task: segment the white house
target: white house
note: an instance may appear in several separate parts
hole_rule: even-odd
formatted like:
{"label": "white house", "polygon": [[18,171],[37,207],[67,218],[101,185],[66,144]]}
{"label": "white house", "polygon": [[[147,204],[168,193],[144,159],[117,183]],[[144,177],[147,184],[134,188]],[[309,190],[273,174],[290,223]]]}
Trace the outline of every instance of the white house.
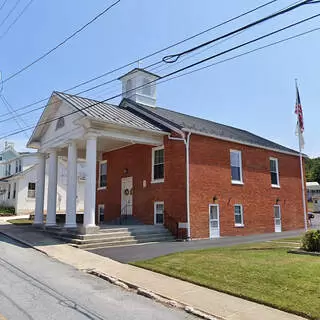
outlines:
{"label": "white house", "polygon": [[306,182],[306,186],[307,192],[308,201],[312,201],[312,199],[315,195],[316,196],[320,197],[320,186],[318,182]]}
{"label": "white house", "polygon": [[[10,207],[14,207],[17,214],[31,213],[35,211],[35,193],[37,182],[37,171],[39,159],[39,153],[22,152],[20,153],[15,150],[13,144],[6,144],[4,151],[0,153],[1,160],[0,165],[0,206]],[[66,208],[67,165],[67,162],[63,157],[59,157],[58,161],[57,194],[57,212],[65,212]],[[83,211],[84,205],[84,185],[85,167],[84,163],[78,163],[78,175],[77,180],[78,188],[76,204],[77,211]],[[44,197],[47,199],[48,191],[48,183],[46,178]],[[46,206],[44,206],[44,211],[46,211]]]}

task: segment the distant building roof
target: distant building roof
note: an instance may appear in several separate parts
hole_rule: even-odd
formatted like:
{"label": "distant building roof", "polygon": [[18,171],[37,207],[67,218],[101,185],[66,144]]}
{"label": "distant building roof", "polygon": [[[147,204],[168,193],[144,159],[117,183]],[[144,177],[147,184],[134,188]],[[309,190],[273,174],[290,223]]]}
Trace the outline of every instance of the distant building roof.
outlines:
{"label": "distant building roof", "polygon": [[316,187],[320,188],[320,186],[318,182],[306,182],[306,187],[308,188],[312,187]]}

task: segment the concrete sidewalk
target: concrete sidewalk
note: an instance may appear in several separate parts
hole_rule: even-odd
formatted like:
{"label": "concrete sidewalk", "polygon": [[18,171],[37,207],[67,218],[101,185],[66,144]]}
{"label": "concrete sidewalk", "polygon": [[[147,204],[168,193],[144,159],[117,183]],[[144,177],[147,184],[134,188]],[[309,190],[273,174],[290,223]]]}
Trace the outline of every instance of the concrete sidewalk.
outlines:
{"label": "concrete sidewalk", "polygon": [[276,320],[296,320],[304,318],[262,305],[212,290],[183,281],[129,265],[120,263],[105,257],[81,250],[62,243],[58,240],[52,238],[44,233],[29,227],[21,227],[10,225],[4,222],[0,227],[0,232],[12,238],[31,246],[53,258],[82,270],[93,270],[118,279],[124,282],[143,289],[150,291],[159,295],[192,307],[208,314],[228,320],[238,320],[242,319],[251,320],[261,319]]}

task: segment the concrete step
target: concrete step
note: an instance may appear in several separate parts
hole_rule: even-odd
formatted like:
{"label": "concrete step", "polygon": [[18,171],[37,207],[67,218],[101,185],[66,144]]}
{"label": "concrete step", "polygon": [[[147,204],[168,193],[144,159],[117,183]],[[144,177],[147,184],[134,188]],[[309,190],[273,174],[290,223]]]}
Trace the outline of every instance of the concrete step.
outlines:
{"label": "concrete step", "polygon": [[172,237],[161,238],[163,239],[155,238],[150,238],[149,241],[133,240],[120,241],[110,242],[102,242],[86,244],[79,245],[73,244],[72,245],[78,248],[88,250],[99,249],[112,247],[125,246],[147,243],[156,242],[170,241],[174,241],[174,237],[170,236]]}
{"label": "concrete step", "polygon": [[160,240],[169,238],[173,238],[171,234],[169,233],[162,233],[158,234],[154,233],[152,234],[139,234],[134,236],[130,235],[121,236],[115,235],[106,237],[102,235],[98,237],[92,238],[86,238],[82,239],[76,238],[69,238],[61,236],[57,237],[58,238],[62,240],[70,243],[82,245],[82,244],[99,243],[103,242],[108,243],[134,240],[150,242],[150,239],[155,239]]}

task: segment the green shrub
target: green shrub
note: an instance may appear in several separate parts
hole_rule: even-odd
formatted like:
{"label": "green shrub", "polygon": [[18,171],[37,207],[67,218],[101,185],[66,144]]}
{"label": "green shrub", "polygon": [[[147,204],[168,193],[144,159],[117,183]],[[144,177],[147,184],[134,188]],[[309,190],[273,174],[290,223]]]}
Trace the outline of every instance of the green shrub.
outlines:
{"label": "green shrub", "polygon": [[15,208],[13,207],[0,207],[0,216],[10,216],[15,215]]}
{"label": "green shrub", "polygon": [[307,251],[318,252],[320,252],[320,230],[311,230],[306,232],[302,239],[302,248]]}

